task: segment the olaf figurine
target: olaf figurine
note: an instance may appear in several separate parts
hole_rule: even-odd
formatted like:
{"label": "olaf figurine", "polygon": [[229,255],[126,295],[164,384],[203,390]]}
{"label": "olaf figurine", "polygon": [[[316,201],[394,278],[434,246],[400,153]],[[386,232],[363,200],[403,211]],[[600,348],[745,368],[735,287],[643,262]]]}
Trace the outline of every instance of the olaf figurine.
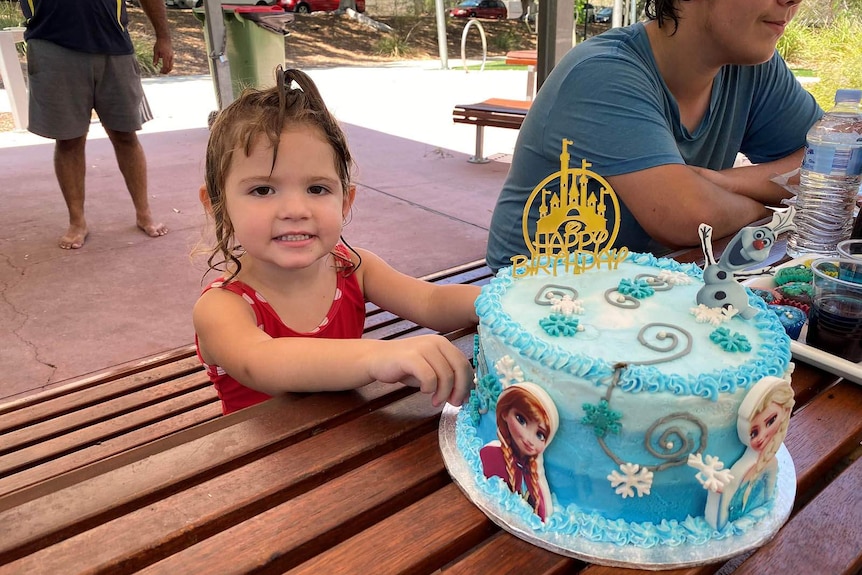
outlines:
{"label": "olaf figurine", "polygon": [[744,227],[730,240],[720,259],[716,262],[712,249],[712,227],[706,224],[701,224],[698,229],[705,260],[703,274],[704,286],[697,292],[696,302],[711,308],[734,308],[742,318],[748,319],[756,315],[757,309],[749,305],[747,292],[743,286],[736,281],[737,278],[763,275],[772,272],[772,268],[768,267],[742,273],[742,270],[765,260],[777,236],[781,233],[796,228],[792,221],[796,210],[792,207],[777,209],[771,208],[775,212],[770,223],[759,226]]}

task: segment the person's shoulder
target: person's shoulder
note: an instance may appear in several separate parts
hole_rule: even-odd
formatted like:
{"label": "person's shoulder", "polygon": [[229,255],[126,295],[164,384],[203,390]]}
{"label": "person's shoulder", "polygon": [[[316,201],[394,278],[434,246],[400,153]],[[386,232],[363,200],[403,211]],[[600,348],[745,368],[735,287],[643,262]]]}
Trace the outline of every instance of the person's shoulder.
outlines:
{"label": "person's shoulder", "polygon": [[220,280],[208,285],[194,304],[192,314],[196,329],[199,329],[214,318],[223,318],[237,313],[246,315],[250,312],[253,319],[254,313],[252,309],[253,301],[251,297],[244,293],[243,285],[238,282],[232,282],[226,285]]}
{"label": "person's shoulder", "polygon": [[607,80],[615,84],[619,77],[627,78],[627,76],[649,78],[655,77],[655,64],[648,38],[641,22],[630,26],[611,29],[573,47],[563,58],[558,65],[561,73],[582,83],[585,77],[589,77],[591,84]]}
{"label": "person's shoulder", "polygon": [[623,59],[635,57],[643,58],[646,53],[651,51],[646,31],[642,23],[637,23],[626,27],[612,28],[602,33],[574,46],[570,52],[574,56],[581,61],[593,59]]}

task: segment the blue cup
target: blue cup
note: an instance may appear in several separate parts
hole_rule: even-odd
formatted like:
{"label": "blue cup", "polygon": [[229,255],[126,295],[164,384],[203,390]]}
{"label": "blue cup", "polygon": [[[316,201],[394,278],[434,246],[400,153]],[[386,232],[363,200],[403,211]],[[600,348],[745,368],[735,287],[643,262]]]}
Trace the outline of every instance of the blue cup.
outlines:
{"label": "blue cup", "polygon": [[[862,239],[851,239],[840,242],[837,246],[839,258],[855,260],[862,265]],[[853,267],[846,265],[842,265],[839,269],[839,278],[857,283],[862,282],[862,269]]]}

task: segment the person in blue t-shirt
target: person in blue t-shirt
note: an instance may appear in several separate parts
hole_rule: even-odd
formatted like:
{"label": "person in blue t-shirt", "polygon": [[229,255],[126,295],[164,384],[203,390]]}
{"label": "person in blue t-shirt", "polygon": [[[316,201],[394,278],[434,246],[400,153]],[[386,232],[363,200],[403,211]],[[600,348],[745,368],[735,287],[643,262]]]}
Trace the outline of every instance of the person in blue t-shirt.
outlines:
{"label": "person in blue t-shirt", "polygon": [[[55,140],[54,170],[69,213],[69,227],[59,241],[60,248],[77,249],[83,246],[89,232],[84,210],[85,192],[85,147],[92,111],[95,110],[113,146],[119,167],[134,204],[137,226],[152,238],[167,234],[167,227],[153,219],[147,197],[146,159],[136,133],[151,116],[145,100],[137,61],[128,31],[125,0],[21,0],[20,5],[27,20],[26,32],[29,90],[29,132]],[[153,50],[153,64],[164,74],[172,70],[173,54],[164,0],[139,0],[154,29],[156,38]]]}
{"label": "person in blue t-shirt", "polygon": [[[495,207],[490,227],[487,260],[493,270],[510,265],[512,255],[530,255],[523,238],[522,213],[529,195],[542,180],[560,170],[562,143],[566,139],[570,166],[580,168],[582,159],[592,163],[589,169],[607,180],[620,199],[620,228],[614,246],[661,255],[675,248],[699,245],[698,224],[709,223],[716,237],[728,236],[750,223],[770,215],[767,206],[777,206],[790,194],[769,179],[800,167],[807,131],[823,113],[811,95],[801,87],[776,50],[777,41],[797,11],[800,0],[646,0],[647,21],[606,32],[574,47],[551,72],[537,95],[519,133],[511,168]],[[527,234],[533,239],[541,202],[532,202]],[[744,154],[754,165],[733,168],[738,153]],[[551,182],[543,194],[558,199],[559,182]],[[603,215],[613,223],[613,206]]]}

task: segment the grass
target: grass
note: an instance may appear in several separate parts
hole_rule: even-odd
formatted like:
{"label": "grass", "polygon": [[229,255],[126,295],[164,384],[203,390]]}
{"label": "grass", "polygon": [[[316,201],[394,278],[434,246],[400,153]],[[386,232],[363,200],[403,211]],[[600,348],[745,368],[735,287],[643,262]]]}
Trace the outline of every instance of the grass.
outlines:
{"label": "grass", "polygon": [[[862,88],[862,14],[854,10],[841,10],[827,23],[817,23],[805,24],[805,19],[801,18],[793,21],[787,29],[778,46],[779,52],[799,76],[807,75],[819,78],[818,82],[806,85],[821,107],[827,109],[832,108],[835,91],[840,88]],[[807,74],[799,74],[796,69],[806,70]]]}
{"label": "grass", "polygon": [[[511,70],[526,70],[528,66],[506,64],[505,60],[492,60],[490,59],[485,62],[484,69],[486,71]],[[468,71],[480,70],[482,68],[481,63],[477,65],[470,65],[466,67]],[[457,61],[460,62],[460,57]]]}

